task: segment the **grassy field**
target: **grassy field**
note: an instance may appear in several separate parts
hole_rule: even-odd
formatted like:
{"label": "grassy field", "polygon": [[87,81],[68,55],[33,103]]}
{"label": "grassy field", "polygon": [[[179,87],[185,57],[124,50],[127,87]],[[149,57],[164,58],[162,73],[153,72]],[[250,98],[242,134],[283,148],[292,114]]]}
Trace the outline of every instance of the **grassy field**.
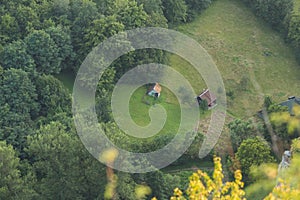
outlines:
{"label": "grassy field", "polygon": [[[167,115],[165,124],[163,128],[158,134],[173,134],[177,133],[180,125],[181,119],[181,112],[188,112],[186,113],[193,112],[187,115],[184,120],[185,127],[192,127],[193,130],[197,125],[197,120],[193,119],[195,108],[197,108],[196,104],[196,100],[190,104],[184,104],[180,107],[179,103],[175,95],[166,87],[162,86],[162,91],[160,97],[156,99],[153,97],[145,94],[148,88],[145,86],[143,86],[135,90],[130,99],[129,104],[129,110],[131,117],[136,124],[140,126],[148,126],[151,122],[149,114],[149,110],[153,107],[155,108],[158,105],[162,106],[165,110]],[[204,119],[211,115],[207,110],[204,114],[201,110],[199,113],[199,119]],[[190,129],[186,131],[190,131]],[[126,91],[126,89],[123,90]]]}
{"label": "grassy field", "polygon": [[[234,97],[228,97],[228,111],[236,117],[248,117],[253,115],[261,108],[263,95],[270,95],[276,101],[281,101],[292,95],[299,96],[300,78],[300,67],[297,63],[292,49],[285,44],[281,36],[256,17],[247,6],[236,0],[220,0],[214,2],[204,13],[191,23],[183,25],[177,27],[177,30],[184,33],[198,41],[208,52],[213,58],[222,76],[227,92],[231,91]],[[188,67],[188,63],[176,56],[170,56],[170,65],[188,77],[192,82],[194,88],[201,91],[206,86],[201,78],[197,77],[192,69]]]}
{"label": "grassy field", "polygon": [[178,102],[175,97],[175,96],[171,91],[164,87],[162,87],[162,92],[160,97],[156,100],[152,97],[145,94],[147,90],[146,86],[141,86],[143,87],[138,88],[131,97],[129,104],[130,115],[135,122],[136,123],[141,126],[145,126],[150,123],[149,110],[151,106],[155,106],[155,104],[159,104],[163,106],[167,113],[167,119],[164,127],[161,132],[161,134],[167,133],[168,134],[172,133],[176,133],[179,126],[180,120],[180,108]]}

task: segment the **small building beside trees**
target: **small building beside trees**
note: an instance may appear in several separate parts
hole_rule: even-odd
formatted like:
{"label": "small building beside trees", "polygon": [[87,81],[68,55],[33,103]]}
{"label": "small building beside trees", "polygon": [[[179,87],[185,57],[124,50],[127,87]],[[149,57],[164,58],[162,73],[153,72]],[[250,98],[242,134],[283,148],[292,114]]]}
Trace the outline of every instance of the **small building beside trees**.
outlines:
{"label": "small building beside trees", "polygon": [[209,91],[209,89],[205,89],[201,94],[196,97],[197,100],[200,105],[205,101],[207,102],[208,109],[213,107],[217,104],[217,100],[216,96]]}
{"label": "small building beside trees", "polygon": [[149,96],[154,96],[152,97],[158,98],[160,96],[161,90],[161,85],[160,87],[159,83],[155,83],[151,85],[148,90],[147,93]]}

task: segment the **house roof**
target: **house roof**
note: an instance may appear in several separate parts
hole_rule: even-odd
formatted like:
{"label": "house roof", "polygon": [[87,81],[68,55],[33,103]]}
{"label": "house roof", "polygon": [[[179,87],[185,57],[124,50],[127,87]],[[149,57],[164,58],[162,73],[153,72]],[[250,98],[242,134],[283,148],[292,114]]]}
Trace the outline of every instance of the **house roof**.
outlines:
{"label": "house roof", "polygon": [[293,108],[295,104],[296,104],[300,105],[300,98],[295,97],[290,99],[289,99],[286,101],[280,103],[281,106],[287,106],[288,108],[289,113],[292,114],[293,114]]}
{"label": "house roof", "polygon": [[199,96],[201,99],[206,100],[208,104],[210,104],[214,102],[215,100],[216,102],[216,96],[211,93],[211,92],[207,89],[203,91]]}
{"label": "house roof", "polygon": [[154,90],[158,93],[162,92],[161,91],[161,86],[157,83],[156,83],[153,88],[153,90]]}

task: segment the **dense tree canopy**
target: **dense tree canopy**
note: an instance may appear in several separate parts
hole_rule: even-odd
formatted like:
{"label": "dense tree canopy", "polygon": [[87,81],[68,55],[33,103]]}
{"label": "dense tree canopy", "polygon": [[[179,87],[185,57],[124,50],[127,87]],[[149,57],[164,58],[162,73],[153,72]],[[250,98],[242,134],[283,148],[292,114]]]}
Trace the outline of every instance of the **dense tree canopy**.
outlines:
{"label": "dense tree canopy", "polygon": [[17,154],[11,145],[7,145],[4,141],[0,141],[0,198],[9,200],[12,199],[20,199],[18,198],[27,199],[31,199],[34,195],[34,191],[31,189],[26,186],[28,186],[25,181],[21,177],[21,171],[19,170],[20,164],[19,159],[17,156]]}
{"label": "dense tree canopy", "polygon": [[275,28],[282,28],[284,21],[285,17],[291,12],[293,3],[292,0],[268,0],[264,1],[254,0],[255,1],[249,0],[242,0],[251,6],[253,8],[257,15],[261,17],[269,23]]}
{"label": "dense tree canopy", "polygon": [[185,0],[186,3],[188,7],[187,14],[187,20],[190,21],[194,19],[197,15],[199,13],[200,13],[209,6],[212,2],[212,0]]}
{"label": "dense tree canopy", "polygon": [[256,128],[251,120],[244,121],[240,119],[236,119],[228,124],[228,128],[229,126],[231,140],[234,150],[238,150],[237,149],[243,141],[243,140],[247,139],[251,137],[255,137],[257,134],[257,126]]}
{"label": "dense tree canopy", "polygon": [[[99,17],[100,13],[97,12],[97,8],[95,3],[91,1],[72,0],[71,2],[70,0],[70,14],[68,19],[72,21],[71,30],[71,37],[73,46],[76,53],[77,58],[75,63],[76,65],[77,66],[81,64],[85,57],[89,52],[86,52],[81,49],[85,47],[84,39],[85,31],[85,30],[90,27],[91,22]],[[77,68],[74,69],[77,71]]]}
{"label": "dense tree canopy", "polygon": [[82,199],[94,199],[102,196],[104,190],[103,186],[105,182],[105,168],[96,160],[91,156],[83,146],[79,139],[74,133],[66,132],[66,127],[58,122],[53,122],[40,128],[35,135],[28,138],[29,147],[27,151],[32,159],[33,172],[36,176],[36,183],[34,188],[42,199],[54,199],[52,198],[65,199],[79,198]]}
{"label": "dense tree canopy", "polygon": [[37,71],[41,73],[50,74],[56,74],[60,72],[61,70],[60,65],[62,60],[59,56],[59,49],[56,43],[55,42],[48,33],[43,30],[36,30],[32,32],[25,38],[25,41],[27,45],[27,50],[28,52],[33,58],[37,67]]}
{"label": "dense tree canopy", "polygon": [[36,103],[37,97],[35,87],[31,80],[29,78],[27,73],[19,69],[9,69],[4,71],[0,75],[0,118],[1,116],[0,125],[0,139],[5,140],[19,150],[23,149],[26,142],[26,136],[31,133],[32,119],[38,116],[39,106],[37,102]]}
{"label": "dense tree canopy", "polygon": [[61,26],[58,26],[56,27],[53,26],[46,29],[45,32],[49,34],[51,38],[54,42],[56,45],[58,49],[58,55],[57,59],[59,59],[63,62],[60,63],[60,68],[62,69],[71,68],[72,66],[72,62],[74,58],[75,55],[73,51],[73,48],[70,35],[70,30]]}
{"label": "dense tree canopy", "polygon": [[20,36],[18,24],[15,18],[8,13],[5,14],[3,13],[0,18],[0,28],[1,26],[0,33],[0,38],[1,36],[0,44],[3,45],[14,40],[18,39]]}
{"label": "dense tree canopy", "polygon": [[22,40],[18,40],[6,45],[0,53],[1,61],[0,59],[1,66],[5,69],[14,68],[18,69],[22,69],[23,71],[30,72],[32,73],[35,69],[35,63],[31,55],[28,54],[27,50],[27,46]]}
{"label": "dense tree canopy", "polygon": [[16,113],[11,111],[8,104],[3,105],[5,106],[0,106],[0,140],[3,140],[12,145],[20,152],[21,157],[24,157],[23,150],[26,145],[26,136],[33,133],[32,126],[33,126],[33,122],[28,114],[22,114]]}
{"label": "dense tree canopy", "polygon": [[36,89],[36,91],[38,95],[38,103],[40,104],[40,108],[39,115],[42,116],[48,116],[56,114],[54,113],[65,112],[70,113],[71,111],[71,98],[69,92],[59,80],[50,75],[41,75],[43,76],[38,76],[35,81]]}
{"label": "dense tree canopy", "polygon": [[184,0],[163,0],[163,8],[164,14],[167,19],[170,23],[177,24],[181,22],[185,22],[186,21],[187,13],[187,6]]}
{"label": "dense tree canopy", "polygon": [[12,112],[25,115],[29,114],[34,117],[38,111],[38,103],[36,102],[37,98],[35,86],[29,78],[27,73],[19,69],[9,69],[4,71],[1,75],[0,86],[1,84],[0,91],[1,96],[0,101],[0,105],[3,106],[7,104]]}
{"label": "dense tree canopy", "polygon": [[89,52],[91,51],[93,47],[95,47],[103,41],[108,38],[124,30],[124,25],[120,22],[117,19],[115,15],[110,16],[97,19],[93,20],[91,23],[91,27],[90,27],[85,30],[85,34],[83,39],[84,45],[84,46],[81,51]]}

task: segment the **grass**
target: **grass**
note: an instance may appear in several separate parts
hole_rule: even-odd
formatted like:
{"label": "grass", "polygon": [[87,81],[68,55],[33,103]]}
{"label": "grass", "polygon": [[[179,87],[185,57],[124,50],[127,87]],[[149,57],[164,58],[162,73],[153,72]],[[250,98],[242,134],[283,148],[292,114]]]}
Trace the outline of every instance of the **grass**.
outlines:
{"label": "grass", "polygon": [[[164,108],[166,112],[167,116],[165,124],[163,128],[158,134],[170,134],[175,135],[178,131],[180,124],[181,120],[181,111],[188,113],[183,120],[184,121],[183,130],[191,131],[190,127],[195,128],[197,124],[194,119],[195,115],[195,108],[199,109],[196,105],[196,100],[193,102],[195,105],[191,104],[183,104],[181,107],[174,93],[167,88],[162,86],[161,96],[157,99],[145,94],[147,90],[147,86],[143,86],[136,89],[132,95],[131,95],[129,103],[129,109],[130,115],[134,122],[138,125],[143,126],[147,126],[151,122],[149,114],[149,110],[153,107],[157,106],[158,104]],[[211,112],[207,110],[204,114],[201,110],[199,113],[199,119],[204,119],[210,116]],[[121,90],[126,91],[126,88]],[[188,130],[185,129],[189,128]],[[192,112],[192,114],[189,113]]]}
{"label": "grass", "polygon": [[[182,58],[178,56],[174,55],[168,55],[169,59],[169,65],[174,69],[177,71],[187,79],[193,88],[195,92],[196,93],[200,93],[201,90],[202,92],[204,88],[207,88],[205,83],[204,81],[196,69],[188,62]],[[171,75],[169,74],[165,75],[169,77]]]}
{"label": "grass", "polygon": [[55,77],[61,81],[70,92],[71,94],[73,90],[73,86],[75,78],[75,77],[74,73],[70,70],[64,70],[59,74],[55,76]]}
{"label": "grass", "polygon": [[170,173],[176,173],[176,172],[185,170],[190,171],[194,171],[195,169],[208,170],[213,170],[214,166],[214,165],[212,161],[202,160],[201,161],[198,159],[190,159],[186,161],[188,162],[181,163],[180,165],[175,165],[173,164],[166,167],[162,169],[163,172]]}
{"label": "grass", "polygon": [[[213,58],[222,76],[227,91],[231,90],[233,93],[233,98],[228,98],[228,108],[230,113],[237,117],[249,117],[256,113],[260,108],[262,104],[261,99],[262,94],[272,96],[275,101],[281,101],[292,95],[299,96],[300,76],[300,67],[297,63],[294,54],[293,49],[286,45],[282,37],[254,15],[249,8],[239,1],[235,0],[220,0],[213,3],[204,13],[191,23],[185,24],[177,27],[177,30],[184,33],[198,41],[208,52]],[[200,90],[205,87],[203,80],[190,69],[187,63],[178,57],[174,55],[170,57],[170,65],[180,72],[189,77],[195,89]]]}
{"label": "grass", "polygon": [[[177,100],[175,96],[171,91],[164,87],[162,87],[162,91],[160,97],[156,100],[152,97],[145,95],[147,89],[144,85],[136,90],[130,98],[129,107],[130,114],[132,118],[137,124],[141,126],[147,126],[150,122],[149,111],[150,107],[154,106],[158,104],[162,105],[166,111],[168,116],[165,124],[163,128],[159,134],[172,134],[176,133],[180,123],[181,111]],[[149,105],[144,101],[148,101],[152,105]]]}

